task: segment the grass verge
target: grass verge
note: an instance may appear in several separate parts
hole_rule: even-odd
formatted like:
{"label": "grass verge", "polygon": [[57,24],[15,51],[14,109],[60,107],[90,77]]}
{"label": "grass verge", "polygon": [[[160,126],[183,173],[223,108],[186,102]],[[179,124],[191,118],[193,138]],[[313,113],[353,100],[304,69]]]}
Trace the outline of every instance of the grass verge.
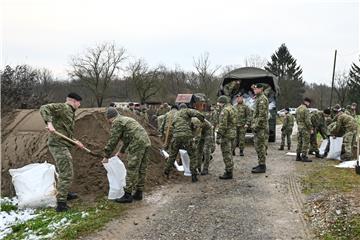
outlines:
{"label": "grass verge", "polygon": [[25,239],[35,235],[39,239],[76,239],[80,236],[87,235],[96,231],[103,227],[107,223],[117,217],[118,217],[124,212],[125,208],[123,205],[104,199],[99,199],[96,203],[88,204],[80,201],[74,202],[70,211],[61,213],[57,213],[54,209],[47,209],[37,210],[36,214],[38,214],[36,217],[23,223],[12,226],[12,233],[6,236],[4,239]]}
{"label": "grass verge", "polygon": [[[318,237],[323,240],[341,240],[345,239],[360,240],[360,216],[359,211],[352,211],[353,207],[348,200],[348,196],[352,196],[360,191],[360,175],[356,174],[354,169],[340,169],[333,166],[339,162],[336,161],[316,161],[311,164],[299,167],[303,175],[302,180],[303,192],[308,196],[308,200],[315,196],[324,196],[325,202],[320,205],[327,206],[320,210],[324,216],[313,217],[311,221],[317,221],[321,222],[325,221],[329,221],[329,224],[311,224],[316,227],[315,231]],[[312,217],[314,214],[310,212],[314,209],[319,212],[318,203],[308,202],[309,208],[308,212]],[[345,202],[335,206],[340,201],[334,200],[335,196],[341,196],[345,198]],[[347,209],[347,211],[343,211],[340,215],[336,212],[343,207]],[[335,216],[333,219],[329,220],[329,216]]]}

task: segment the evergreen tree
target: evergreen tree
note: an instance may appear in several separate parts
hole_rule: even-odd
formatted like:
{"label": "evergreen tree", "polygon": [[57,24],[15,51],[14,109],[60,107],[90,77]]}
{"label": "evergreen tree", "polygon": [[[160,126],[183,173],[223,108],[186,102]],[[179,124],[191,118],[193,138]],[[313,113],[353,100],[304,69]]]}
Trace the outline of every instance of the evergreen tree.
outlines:
{"label": "evergreen tree", "polygon": [[290,53],[288,49],[284,43],[278,49],[271,57],[271,62],[267,62],[265,69],[273,74],[278,77],[279,81],[280,91],[280,95],[278,99],[277,104],[278,109],[289,107],[295,107],[299,105],[302,101],[305,90],[305,84],[302,78],[302,67],[298,66],[296,60]]}
{"label": "evergreen tree", "polygon": [[[360,67],[354,63],[353,63],[351,67],[349,75],[350,75],[350,79],[349,84],[350,92],[349,97],[352,102],[356,102],[359,108],[360,102]],[[359,58],[359,63],[360,61],[360,56]]]}

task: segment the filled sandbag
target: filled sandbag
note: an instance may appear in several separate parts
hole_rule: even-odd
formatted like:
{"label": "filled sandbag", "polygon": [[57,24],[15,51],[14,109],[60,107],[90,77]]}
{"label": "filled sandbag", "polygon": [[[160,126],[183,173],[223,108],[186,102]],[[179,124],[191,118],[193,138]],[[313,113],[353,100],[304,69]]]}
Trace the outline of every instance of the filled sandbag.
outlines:
{"label": "filled sandbag", "polygon": [[9,172],[12,177],[12,182],[14,186],[18,200],[18,205],[19,209],[28,207],[31,208],[50,207],[54,207],[56,204],[56,185],[55,174],[56,176],[55,166],[51,164],[44,162],[46,163],[36,163],[27,165],[21,168],[15,169],[9,169]]}

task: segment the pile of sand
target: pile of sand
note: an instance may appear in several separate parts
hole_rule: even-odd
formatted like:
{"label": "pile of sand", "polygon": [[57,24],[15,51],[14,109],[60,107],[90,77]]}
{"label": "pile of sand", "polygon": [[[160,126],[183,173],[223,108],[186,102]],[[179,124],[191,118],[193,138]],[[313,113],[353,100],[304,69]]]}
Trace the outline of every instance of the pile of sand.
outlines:
{"label": "pile of sand", "polygon": [[[19,168],[31,163],[42,162],[46,161],[55,164],[46,146],[48,134],[47,130],[38,110],[18,110],[2,117],[2,141],[1,145],[2,149],[1,163],[2,167],[1,182],[1,196],[10,196],[14,195],[14,191],[8,170],[12,168]],[[108,190],[108,182],[105,169],[104,169],[100,159],[92,156],[81,150],[74,147],[72,152],[75,176],[73,185],[71,190],[83,195],[106,195]],[[102,150],[108,140],[109,134],[109,126],[104,116],[105,108],[93,108],[91,109],[79,109],[76,113],[75,138],[81,141],[87,147],[92,150]],[[162,176],[164,160],[160,155],[158,150],[161,146],[161,142],[154,128],[138,117],[129,112],[123,114],[134,117],[144,126],[150,136],[152,143],[146,181],[146,188],[149,189],[154,186],[161,184],[166,180]]]}

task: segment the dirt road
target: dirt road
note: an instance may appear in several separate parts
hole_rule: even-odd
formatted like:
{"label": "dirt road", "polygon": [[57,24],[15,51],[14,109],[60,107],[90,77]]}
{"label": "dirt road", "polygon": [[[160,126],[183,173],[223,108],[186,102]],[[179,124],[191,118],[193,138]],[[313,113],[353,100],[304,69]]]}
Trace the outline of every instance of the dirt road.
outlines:
{"label": "dirt road", "polygon": [[156,190],[146,196],[144,202],[132,204],[124,217],[107,224],[103,230],[85,239],[248,239],[313,239],[306,225],[302,215],[302,205],[304,200],[301,193],[295,169],[296,165],[305,163],[294,162],[294,156],[286,156],[284,151],[277,151],[278,145],[271,143],[269,147],[267,164],[268,170],[266,174],[255,175],[250,173],[252,167],[256,165],[256,154],[254,148],[248,144],[245,150],[245,157],[235,156],[234,180],[221,180],[217,177],[223,173],[224,166],[218,146],[210,170],[211,174],[200,178],[199,183],[193,184],[189,177],[185,177],[181,183],[171,184]]}

